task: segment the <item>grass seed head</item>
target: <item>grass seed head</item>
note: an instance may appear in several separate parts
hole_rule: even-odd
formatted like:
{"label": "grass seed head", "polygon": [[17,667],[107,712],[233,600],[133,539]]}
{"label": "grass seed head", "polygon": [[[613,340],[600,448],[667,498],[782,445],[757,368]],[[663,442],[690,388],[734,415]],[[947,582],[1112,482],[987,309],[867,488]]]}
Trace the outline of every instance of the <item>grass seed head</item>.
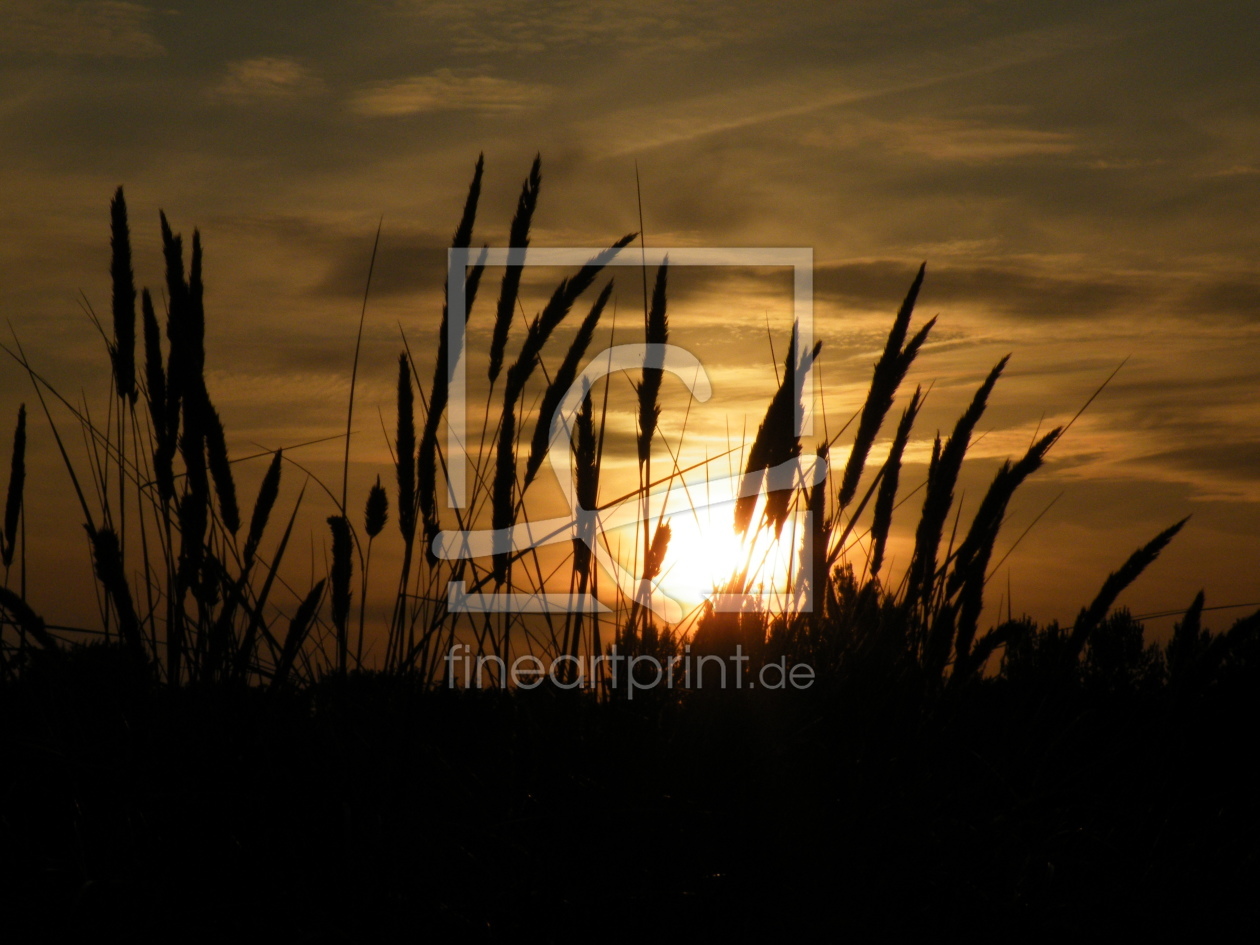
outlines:
{"label": "grass seed head", "polygon": [[126,206],[122,187],[119,186],[111,203],[111,259],[113,338],[111,350],[117,394],[134,405],[138,394],[135,379],[135,356],[136,298]]}
{"label": "grass seed head", "polygon": [[388,499],[387,494],[382,486],[378,475],[375,484],[371,487],[365,507],[365,533],[371,538],[375,538],[383,530],[388,518]]}

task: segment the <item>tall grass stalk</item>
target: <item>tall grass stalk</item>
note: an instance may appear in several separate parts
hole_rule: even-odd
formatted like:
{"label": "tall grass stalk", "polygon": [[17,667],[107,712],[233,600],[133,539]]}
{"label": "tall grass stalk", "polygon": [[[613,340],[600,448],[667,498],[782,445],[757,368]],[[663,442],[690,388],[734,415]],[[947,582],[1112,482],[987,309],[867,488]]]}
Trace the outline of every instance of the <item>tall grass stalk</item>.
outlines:
{"label": "tall grass stalk", "polygon": [[917,387],[911,401],[903,413],[885,465],[879,494],[874,511],[871,530],[872,548],[870,571],[872,578],[877,577],[883,564],[887,541],[891,526],[893,509],[899,484],[902,459],[915,421],[922,404],[922,389]]}
{"label": "tall grass stalk", "polygon": [[[26,472],[25,458],[26,448],[26,409],[24,404],[19,406],[11,453],[10,468],[4,509],[3,530],[0,534],[0,554],[5,572],[4,586],[9,586],[9,575],[19,541],[19,521],[23,512]],[[24,590],[20,597],[25,598]],[[24,565],[22,571],[24,577],[25,571]]]}
{"label": "tall grass stalk", "polygon": [[[573,276],[561,282],[544,308],[531,322],[516,359],[506,375],[491,497],[492,507],[492,527],[497,530],[509,529],[513,523],[515,506],[516,466],[515,448],[518,404],[527,382],[538,364],[539,355],[553,332],[567,315],[576,301],[589,287],[608,262],[636,236],[629,234],[595,256]],[[496,585],[502,585],[507,579],[508,554],[505,548],[494,556],[494,576]]]}
{"label": "tall grass stalk", "polygon": [[846,464],[838,497],[838,511],[846,508],[853,498],[869,451],[893,402],[897,390],[935,323],[935,318],[929,320],[909,342],[905,341],[914,307],[924,278],[926,267],[925,262],[920,268],[895,319],[883,352],[875,366],[871,386],[863,407],[853,446]]}
{"label": "tall grass stalk", "polygon": [[[436,535],[438,528],[436,490],[438,475],[438,449],[437,438],[440,422],[447,405],[450,366],[459,353],[449,351],[448,320],[450,316],[448,300],[444,301],[437,342],[437,356],[427,403],[425,422],[420,440],[417,463],[417,499],[425,528],[426,544]],[[479,157],[469,189],[461,219],[452,239],[452,248],[461,249],[469,247],[480,195],[484,160]],[[481,276],[481,267],[476,267],[465,281],[465,310],[460,315],[466,325],[470,315]],[[449,295],[448,287],[444,292]]]}
{"label": "tall grass stalk", "polygon": [[364,530],[369,539],[363,565],[363,574],[360,586],[359,624],[355,658],[356,667],[362,668],[365,614],[368,592],[368,581],[372,547],[376,538],[383,530],[388,518],[388,497],[378,475],[376,482],[370,489],[364,512]]}
{"label": "tall grass stalk", "polygon": [[1109,575],[1096,597],[1088,607],[1084,608],[1074,623],[1068,638],[1067,653],[1069,659],[1074,661],[1080,655],[1091,632],[1097,628],[1122,592],[1151,564],[1188,521],[1187,516],[1155,536],[1152,540],[1132,554],[1121,568]]}
{"label": "tall grass stalk", "polygon": [[923,509],[916,532],[914,552],[911,560],[906,598],[911,607],[921,601],[926,603],[933,596],[938,550],[946,520],[953,502],[954,489],[973,430],[985,410],[988,397],[1006,365],[1009,355],[999,361],[976,392],[969,407],[958,420],[950,437],[938,451],[934,448]]}

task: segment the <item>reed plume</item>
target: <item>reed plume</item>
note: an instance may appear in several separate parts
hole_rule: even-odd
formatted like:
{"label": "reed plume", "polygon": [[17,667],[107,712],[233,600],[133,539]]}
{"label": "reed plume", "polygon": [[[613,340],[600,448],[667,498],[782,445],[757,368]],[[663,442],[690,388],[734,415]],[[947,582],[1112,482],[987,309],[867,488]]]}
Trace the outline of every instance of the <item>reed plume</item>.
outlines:
{"label": "reed plume", "polygon": [[959,592],[956,658],[960,665],[967,662],[983,605],[983,593],[989,562],[1011,497],[1022,482],[1042,465],[1045,455],[1061,434],[1063,428],[1056,428],[1031,446],[1023,458],[1013,465],[1008,459],[998,471],[975,516],[970,530],[954,554],[954,568],[946,584],[946,596]]}
{"label": "reed plume", "polygon": [[924,503],[916,533],[915,548],[911,561],[906,601],[912,605],[921,595],[925,602],[931,598],[937,565],[937,553],[946,520],[953,501],[953,492],[972,433],[987,405],[987,399],[1009,359],[1008,354],[997,363],[975,394],[970,405],[957,422],[953,432],[942,448],[934,450]]}
{"label": "reed plume", "polygon": [[358,638],[356,648],[356,665],[362,667],[362,657],[369,572],[371,560],[371,553],[375,538],[381,533],[387,523],[389,503],[388,497],[378,475],[375,483],[371,488],[365,504],[364,517],[364,528],[368,538],[367,550],[364,560],[361,584]]}
{"label": "reed plume", "polygon": [[663,364],[664,352],[654,347],[668,344],[667,289],[668,263],[667,257],[657,270],[650,306],[645,321],[645,343],[650,346],[644,361],[640,382],[637,386],[638,410],[638,424],[637,453],[640,466],[645,467],[650,461],[651,442],[658,424],[660,414],[659,395],[663,377]]}
{"label": "reed plume", "polygon": [[136,385],[135,368],[136,293],[131,260],[131,251],[126,206],[122,187],[119,186],[111,203],[111,264],[113,339],[108,345],[114,374],[116,392],[120,400],[116,443],[118,460],[118,519],[120,531],[125,537],[125,426],[123,402],[131,409],[133,418],[138,392]]}
{"label": "reed plume", "polygon": [[671,537],[672,533],[670,523],[666,521],[658,524],[648,549],[643,578],[648,583],[654,580],[660,575]]}
{"label": "reed plume", "polygon": [[642,613],[642,634],[637,644],[641,652],[651,654],[656,652],[658,633],[650,611],[644,606],[650,598],[652,583],[660,576],[672,533],[669,521],[660,521],[645,549],[643,574],[640,584],[640,598],[634,601],[627,627],[623,637],[623,645],[633,647],[637,645],[633,636],[637,615]]}
{"label": "reed plume", "polygon": [[[398,584],[387,640],[387,660],[392,657],[396,641],[400,644],[406,610],[404,597],[410,578],[416,528],[416,517],[420,507],[418,490],[429,496],[431,508],[434,485],[433,478],[427,479],[421,487],[417,480],[417,454],[411,360],[404,350],[399,356],[396,399],[395,470],[397,489],[398,522],[404,545]],[[420,466],[435,473],[436,455]],[[432,517],[434,529],[436,525],[436,513]],[[429,520],[426,516],[426,529]]]}
{"label": "reed plume", "polygon": [[191,357],[189,353],[188,324],[189,289],[184,274],[181,237],[174,235],[164,214],[160,213],[168,299],[167,329],[168,355],[165,383],[166,403],[155,463],[160,484],[166,469],[171,468],[176,450],[180,446],[179,435],[180,410],[189,381]]}
{"label": "reed plume", "polygon": [[145,375],[147,399],[155,433],[164,433],[166,389],[165,372],[163,367],[160,331],[149,290],[145,288],[142,293],[142,317],[145,351]]}
{"label": "reed plume", "polygon": [[[514,449],[516,430],[516,405],[549,337],[571,309],[576,299],[584,293],[609,261],[638,234],[628,234],[594,257],[573,276],[562,280],[543,309],[531,322],[516,360],[507,372],[504,390],[504,403],[497,446],[495,474],[492,486],[492,527],[497,530],[509,529],[513,523],[516,468]],[[507,552],[495,553],[493,571],[496,585],[501,585],[506,578]]]}
{"label": "reed plume", "polygon": [[203,403],[205,438],[207,459],[219,504],[221,520],[231,534],[238,532],[241,524],[235,486],[228,454],[223,426],[218,413],[206,396]]}
{"label": "reed plume", "polygon": [[912,428],[922,404],[922,389],[917,387],[911,401],[903,413],[884,468],[871,524],[872,553],[870,572],[873,578],[879,574],[884,558],[899,481],[902,459]]}
{"label": "reed plume", "polygon": [[[592,513],[596,506],[599,476],[599,461],[594,430],[592,401],[587,387],[577,415],[571,445],[574,455],[575,496],[578,508],[575,536],[572,541],[573,555],[573,571],[579,597],[584,600],[591,586],[592,547],[596,538],[595,528],[597,519]],[[579,609],[566,619],[564,646],[563,652],[576,657],[579,650],[582,632],[583,610]],[[595,652],[599,650],[597,622],[593,628]]]}
{"label": "reed plume", "polygon": [[1090,634],[1103,620],[1120,594],[1153,562],[1188,520],[1187,516],[1159,534],[1148,543],[1133,553],[1121,568],[1109,575],[1096,597],[1089,607],[1082,610],[1074,624],[1068,639],[1067,656],[1071,662],[1077,659]]}
{"label": "reed plume", "polygon": [[383,529],[388,519],[388,510],[389,504],[387,494],[382,486],[378,475],[375,483],[371,488],[365,504],[365,532],[370,539],[374,539]]}
{"label": "reed plume", "polygon": [[554,374],[544,394],[531,442],[531,446],[523,482],[527,485],[535,478],[548,449],[554,416],[561,400],[572,385],[580,363],[592,339],[598,322],[613,289],[614,282],[610,281],[599,296],[581,325],[560,366]]}
{"label": "reed plume", "polygon": [[146,395],[154,440],[154,474],[160,498],[166,503],[174,498],[174,475],[171,463],[174,452],[167,421],[167,403],[166,382],[159,328],[148,288],[142,292],[142,316],[145,346],[145,361]]}
{"label": "reed plume", "polygon": [[[821,340],[798,358],[798,329],[794,326],[784,366],[784,373],[779,387],[772,399],[750,449],[735,509],[735,528],[738,533],[745,534],[750,526],[762,483],[768,480],[768,471],[800,455],[800,442],[796,433],[796,411],[801,399],[805,377],[821,351]],[[771,490],[767,495],[766,516],[778,536],[786,519],[792,488]]]}
{"label": "reed plume", "polygon": [[474,175],[460,220],[452,239],[452,248],[463,249],[470,245],[481,188],[481,184],[484,167],[484,154],[479,154],[478,160],[475,166]]}
{"label": "reed plume", "polygon": [[193,588],[204,563],[206,547],[205,536],[208,522],[209,484],[205,460],[204,443],[200,411],[185,409],[184,414],[184,430],[178,442],[185,469],[185,490],[178,503],[178,521],[181,540],[179,566],[180,583],[183,589]]}
{"label": "reed plume", "polygon": [[277,500],[281,473],[282,451],[277,449],[262,481],[252,514],[243,553],[245,568],[249,568],[253,561],[274,505]]}
{"label": "reed plume", "polygon": [[783,379],[767,410],[765,417],[759,426],[748,456],[734,513],[734,525],[737,533],[745,534],[750,526],[766,471],[770,464],[771,438],[782,437],[778,445],[780,452],[790,452],[791,446],[790,439],[784,438],[782,392],[787,388],[796,360],[795,351],[797,335],[794,327],[785,361],[785,370]]}
{"label": "reed plume", "polygon": [[[428,538],[437,531],[436,484],[437,480],[437,431],[448,401],[450,365],[458,359],[458,352],[450,351],[449,336],[449,303],[444,301],[437,342],[438,348],[427,412],[418,450],[417,471],[417,498]],[[460,222],[452,239],[452,248],[463,249],[470,245],[472,229],[480,196],[484,159],[479,156]],[[484,267],[479,263],[465,279],[465,307],[461,315],[464,325],[468,321]]]}
{"label": "reed plume", "polygon": [[1005,461],[995,476],[976,513],[967,535],[953,555],[953,568],[946,586],[946,593],[952,596],[977,569],[975,563],[977,558],[990,552],[1012,496],[1023,481],[1043,464],[1045,456],[1062,433],[1061,427],[1053,430],[1034,443],[1016,464]]}
{"label": "reed plume", "polygon": [[1205,592],[1200,589],[1183,618],[1176,624],[1172,637],[1166,646],[1165,658],[1170,680],[1175,685],[1179,685],[1188,677],[1201,657],[1208,642],[1209,634],[1201,628],[1201,618],[1205,600]]}
{"label": "reed plume", "polygon": [[113,336],[111,351],[117,395],[134,404],[137,398],[135,378],[135,353],[136,291],[134,281],[126,206],[122,187],[119,186],[111,203],[111,261]]}
{"label": "reed plume", "polygon": [[399,527],[404,541],[409,545],[414,538],[416,507],[416,439],[414,417],[414,394],[412,385],[411,368],[407,353],[399,354],[397,389],[397,416],[395,446],[395,465],[397,488],[397,502]]}
{"label": "reed plume", "polygon": [[586,292],[602,270],[638,234],[632,233],[624,236],[609,247],[592,257],[576,274],[561,281],[542,310],[531,322],[516,361],[509,370],[507,383],[514,388],[518,398],[523,388],[524,384],[536,366],[538,357],[550,336],[567,315],[578,298]]}
{"label": "reed plume", "polygon": [[[592,402],[588,391],[584,397],[576,419],[573,441],[575,476],[575,495],[579,509],[590,513],[596,508],[599,474],[596,451],[596,440],[594,432]],[[591,548],[594,538],[594,520],[582,518],[578,522],[579,534],[573,541],[574,555],[574,569],[580,576],[588,573],[592,553]]]}
{"label": "reed plume", "polygon": [[920,268],[895,319],[883,352],[875,366],[871,386],[864,404],[852,450],[847,461],[838,498],[838,509],[845,509],[854,497],[870,449],[894,400],[897,389],[935,323],[935,318],[928,321],[910,341],[903,346],[914,306],[925,275],[925,262]]}
{"label": "reed plume", "polygon": [[[636,388],[638,404],[638,417],[637,456],[641,490],[644,568],[644,580],[650,580],[647,573],[652,567],[651,556],[653,539],[650,522],[651,443],[659,421],[660,412],[659,395],[663,377],[664,345],[668,344],[667,292],[668,260],[667,256],[657,270],[650,306],[645,311],[645,342],[648,347],[642,368],[640,381]],[[645,616],[645,634],[650,626],[650,619]],[[644,276],[644,288],[646,293],[646,270]]]}
{"label": "reed plume", "polygon": [[[185,277],[182,250],[182,237],[173,233],[164,212],[160,212],[160,219],[168,303],[167,337],[171,347],[170,356],[176,358],[183,356],[183,336],[187,320],[188,287]],[[178,364],[178,360],[168,362],[168,382],[172,373],[171,368]],[[168,396],[178,393],[178,386],[172,382],[167,387],[176,387],[174,391],[168,389]]]}
{"label": "reed plume", "polygon": [[540,155],[536,155],[530,171],[524,182],[510,228],[508,257],[500,291],[493,328],[489,359],[488,375],[492,389],[501,371],[508,333],[515,314],[515,310],[523,269],[522,265],[529,242],[529,233],[533,214],[536,208],[540,182]]}

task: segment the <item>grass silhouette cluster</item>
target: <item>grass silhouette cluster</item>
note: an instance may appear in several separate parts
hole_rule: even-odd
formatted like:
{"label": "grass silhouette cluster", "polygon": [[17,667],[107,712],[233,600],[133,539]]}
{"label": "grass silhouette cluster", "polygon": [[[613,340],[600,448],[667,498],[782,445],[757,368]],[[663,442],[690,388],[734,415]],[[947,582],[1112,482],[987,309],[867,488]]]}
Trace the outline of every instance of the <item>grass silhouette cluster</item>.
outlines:
{"label": "grass silhouette cluster", "polygon": [[[527,624],[520,615],[452,612],[441,588],[539,593],[552,588],[534,547],[503,546],[487,559],[438,559],[430,544],[444,527],[514,529],[529,522],[526,496],[550,448],[552,418],[579,374],[614,290],[604,268],[635,236],[620,238],[559,284],[512,349],[524,251],[543,178],[536,160],[521,189],[492,325],[481,449],[451,458],[441,435],[450,393],[449,319],[473,319],[486,255],[464,273],[465,312],[443,311],[431,376],[405,349],[398,358],[394,469],[378,477],[361,504],[330,487],[328,572],[308,587],[289,587],[280,574],[306,487],[282,504],[284,456],[276,450],[246,518],[242,513],[224,431],[207,385],[200,234],[193,232],[190,261],[163,215],[164,322],[148,289],[135,290],[123,189],[111,203],[112,330],[101,327],[115,383],[104,424],[59,395],[17,344],[5,350],[28,374],[81,510],[101,596],[102,643],[73,642],[47,624],[25,586],[26,406],[19,407],[0,540],[4,755],[12,762],[4,821],[7,915],[29,935],[113,928],[147,939],[177,926],[209,940],[250,926],[290,940],[394,940],[418,929],[488,941],[548,931],[555,937],[796,931],[926,929],[984,920],[1000,928],[1082,932],[1098,914],[1153,928],[1258,920],[1250,895],[1260,846],[1254,775],[1237,748],[1260,719],[1260,613],[1209,632],[1200,593],[1162,646],[1116,602],[1184,525],[1175,523],[1121,563],[1068,627],[1011,618],[986,626],[985,595],[1009,501],[1066,432],[1054,428],[1000,467],[968,523],[954,495],[966,455],[1007,359],[991,368],[947,437],[935,436],[926,482],[908,490],[901,465],[926,396],[916,388],[892,431],[888,457],[874,469],[867,462],[936,320],[912,324],[925,267],[915,275],[874,368],[868,395],[846,429],[810,450],[820,465],[850,436],[846,461],[811,481],[793,422],[822,342],[803,351],[792,333],[776,393],[744,458],[734,523],[748,553],[718,597],[679,626],[661,624],[651,610],[672,533],[649,499],[682,476],[673,449],[661,476],[662,365],[649,346],[635,384],[639,489],[610,503],[600,490],[609,394],[587,388],[571,418],[575,496],[587,512],[633,501],[643,508],[630,581],[603,588],[609,614],[594,606],[612,556],[594,517],[573,537],[567,586],[588,608]],[[738,685],[644,690],[628,699],[626,676],[603,675],[586,691],[547,685],[525,692],[492,675],[488,692],[449,686],[444,656],[458,640],[479,656],[652,655],[748,656],[731,671],[748,680],[769,663],[808,663],[814,686],[771,693]],[[373,543],[400,540],[401,562],[381,662],[364,661],[365,608]],[[777,607],[756,605],[754,546],[768,535],[793,541],[793,563]],[[898,503],[923,492],[909,565],[892,575],[886,547]],[[668,343],[668,265],[660,265],[644,301],[644,343]],[[90,446],[87,472],[72,463],[51,409],[58,404],[76,417]],[[479,160],[451,246],[472,246],[484,166]],[[469,462],[471,495],[463,510],[442,508],[450,462]],[[583,319],[555,369],[538,371],[551,336],[576,308]],[[543,373],[538,411],[526,399]]]}

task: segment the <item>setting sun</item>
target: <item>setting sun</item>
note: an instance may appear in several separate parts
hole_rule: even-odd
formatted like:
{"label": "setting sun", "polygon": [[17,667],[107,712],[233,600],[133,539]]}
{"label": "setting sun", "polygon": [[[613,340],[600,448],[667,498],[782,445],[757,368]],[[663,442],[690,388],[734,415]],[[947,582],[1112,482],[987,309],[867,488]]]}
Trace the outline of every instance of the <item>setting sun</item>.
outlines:
{"label": "setting sun", "polygon": [[796,572],[802,531],[798,522],[790,521],[785,524],[781,537],[776,540],[771,530],[761,529],[750,548],[746,539],[735,532],[733,521],[734,502],[722,502],[674,514],[669,520],[672,534],[660,581],[661,589],[689,610],[723,589],[736,574],[747,568],[749,579],[748,592],[770,595],[774,599],[782,598]]}

